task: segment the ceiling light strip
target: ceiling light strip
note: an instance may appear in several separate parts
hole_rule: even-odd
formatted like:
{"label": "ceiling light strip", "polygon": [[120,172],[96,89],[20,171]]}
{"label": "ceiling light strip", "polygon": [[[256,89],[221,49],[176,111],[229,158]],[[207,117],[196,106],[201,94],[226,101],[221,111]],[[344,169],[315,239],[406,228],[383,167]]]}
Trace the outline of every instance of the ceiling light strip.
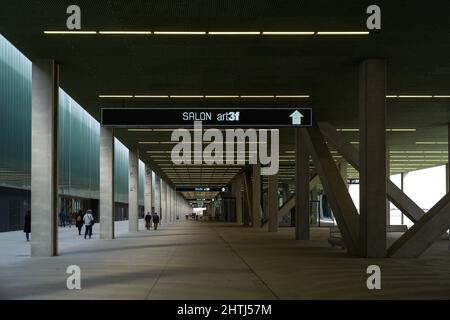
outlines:
{"label": "ceiling light strip", "polygon": [[44,31],[44,34],[53,35],[88,35],[97,34],[97,31]]}
{"label": "ceiling light strip", "polygon": [[263,33],[259,31],[258,31],[211,31],[207,33],[210,35],[259,35]]}
{"label": "ceiling light strip", "polygon": [[314,35],[367,35],[371,33],[368,31],[320,31],[316,32],[312,31],[156,31],[144,30],[140,31],[128,30],[113,30],[91,31],[86,31],[76,30],[72,31],[68,30],[46,30],[42,33],[50,35],[62,34],[66,35],[77,34],[88,34],[111,35],[206,35],[219,36],[238,35],[236,36],[245,35],[253,35],[276,36],[293,36],[297,35],[301,36],[305,35],[309,36]]}
{"label": "ceiling light strip", "polygon": [[98,33],[102,35],[150,35],[153,33],[150,31],[99,31]]}
{"label": "ceiling light strip", "polygon": [[195,98],[200,99],[253,99],[270,99],[297,98],[310,98],[310,95],[117,95],[113,94],[109,95],[101,94],[97,96],[102,99],[131,99],[135,98],[140,99],[148,98],[175,99],[183,99],[181,98],[191,99]]}
{"label": "ceiling light strip", "polygon": [[318,34],[316,35],[367,35],[371,33],[368,31],[320,31],[316,33]]}
{"label": "ceiling light strip", "polygon": [[205,35],[208,33],[204,31],[154,31],[153,34],[156,35]]}

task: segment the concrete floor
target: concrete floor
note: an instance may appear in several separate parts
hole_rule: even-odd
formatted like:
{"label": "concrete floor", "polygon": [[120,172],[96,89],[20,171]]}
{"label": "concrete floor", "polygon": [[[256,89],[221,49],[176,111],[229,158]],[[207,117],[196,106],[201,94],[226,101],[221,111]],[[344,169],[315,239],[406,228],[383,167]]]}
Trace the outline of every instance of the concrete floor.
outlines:
{"label": "concrete floor", "polygon": [[[60,230],[60,256],[51,258],[29,258],[29,244],[25,242],[23,232],[12,232],[0,234],[0,298],[13,299],[258,299],[353,299],[364,298],[411,299],[434,298],[450,299],[450,254],[448,250],[448,239],[439,240],[421,259],[362,259],[350,257],[341,249],[331,249],[326,240],[328,231],[324,228],[311,230],[312,240],[307,242],[293,240],[293,228],[282,228],[277,234],[220,223],[184,221],[161,226],[159,231],[142,231],[132,234],[127,232],[127,222],[116,222],[117,240],[98,240],[98,223],[94,228],[94,240],[85,240],[76,235],[74,227]],[[372,264],[379,264],[382,272],[382,290],[369,291],[366,286],[366,267]],[[66,267],[74,264],[80,266],[82,274],[82,290],[67,290],[66,285]]]}

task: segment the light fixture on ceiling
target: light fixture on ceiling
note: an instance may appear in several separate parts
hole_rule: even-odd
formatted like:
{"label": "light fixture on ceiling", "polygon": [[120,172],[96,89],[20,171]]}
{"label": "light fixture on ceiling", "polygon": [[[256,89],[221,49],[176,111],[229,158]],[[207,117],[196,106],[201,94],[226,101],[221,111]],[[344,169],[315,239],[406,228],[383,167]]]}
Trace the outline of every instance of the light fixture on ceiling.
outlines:
{"label": "light fixture on ceiling", "polygon": [[188,99],[193,98],[204,98],[204,96],[202,95],[172,95],[168,97],[173,98],[190,98]]}
{"label": "light fixture on ceiling", "polygon": [[169,96],[167,95],[135,95],[134,98],[169,98]]}
{"label": "light fixture on ceiling", "polygon": [[450,95],[434,95],[426,94],[422,94],[420,95],[386,95],[386,98],[397,98],[408,99],[412,99],[417,98],[415,99],[428,98],[450,98]]}
{"label": "light fixture on ceiling", "polygon": [[449,143],[445,141],[417,141],[416,144],[419,145],[446,145]]}
{"label": "light fixture on ceiling", "polygon": [[240,97],[243,98],[251,98],[249,99],[258,98],[273,98],[276,96],[270,95],[244,95]]}
{"label": "light fixture on ceiling", "polygon": [[318,34],[316,35],[367,35],[371,33],[368,31],[320,31],[316,33]]}
{"label": "light fixture on ceiling", "polygon": [[262,33],[259,31],[211,31],[207,33],[210,35],[259,35]]}
{"label": "light fixture on ceiling", "polygon": [[310,98],[310,95],[277,95],[274,97],[279,98]]}
{"label": "light fixture on ceiling", "polygon": [[99,98],[112,98],[114,99],[119,98],[121,99],[128,98],[126,99],[131,98],[135,97],[132,95],[99,95]]}
{"label": "light fixture on ceiling", "polygon": [[44,34],[53,35],[88,35],[97,34],[97,31],[44,31]]}
{"label": "light fixture on ceiling", "polygon": [[398,98],[433,98],[433,95],[398,95]]}
{"label": "light fixture on ceiling", "polygon": [[106,95],[102,94],[97,97],[104,99],[114,99],[112,98],[121,99],[126,99],[139,98],[141,99],[146,98],[177,99],[185,98],[186,99],[191,99],[195,98],[200,99],[236,99],[240,98],[245,99],[254,99],[261,98],[259,99],[290,98],[310,98],[310,95]]}
{"label": "light fixture on ceiling", "polygon": [[305,31],[265,31],[261,33],[264,35],[315,35],[315,32]]}
{"label": "light fixture on ceiling", "polygon": [[153,34],[158,35],[205,35],[208,33],[204,31],[154,31]]}
{"label": "light fixture on ceiling", "polygon": [[150,35],[153,33],[150,31],[99,31],[98,33],[102,35]]}
{"label": "light fixture on ceiling", "polygon": [[367,35],[371,33],[368,31],[320,31],[316,32],[312,31],[168,31],[132,30],[112,30],[90,31],[83,31],[45,30],[44,34],[50,35],[63,34],[89,34],[112,35],[185,35],[198,35],[227,36],[254,35],[277,36],[292,36],[299,35],[297,36],[310,35]]}
{"label": "light fixture on ceiling", "polygon": [[210,98],[212,99],[221,98],[219,99],[228,98],[238,98],[241,96],[237,95],[209,95],[205,96],[205,98],[210,99]]}

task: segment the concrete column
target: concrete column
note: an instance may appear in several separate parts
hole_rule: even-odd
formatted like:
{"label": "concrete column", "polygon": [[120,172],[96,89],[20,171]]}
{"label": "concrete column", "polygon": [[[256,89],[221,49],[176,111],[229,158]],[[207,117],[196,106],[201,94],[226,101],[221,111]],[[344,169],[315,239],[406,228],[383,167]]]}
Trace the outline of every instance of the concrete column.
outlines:
{"label": "concrete column", "polygon": [[448,133],[448,161],[446,167],[446,192],[448,193],[450,189],[450,172],[449,168],[450,156],[450,122],[447,127]]}
{"label": "concrete column", "polygon": [[168,222],[172,222],[172,214],[170,209],[171,203],[170,198],[170,194],[171,188],[170,190],[170,186],[166,181],[166,204],[167,210],[166,208],[167,214],[167,220]]}
{"label": "concrete column", "polygon": [[[450,178],[449,163],[447,163],[446,166],[446,193],[448,193],[449,192]],[[449,157],[450,159],[450,156]]]}
{"label": "concrete column", "polygon": [[164,222],[166,223],[168,222],[168,218],[167,201],[167,185],[164,179],[161,180],[162,184],[161,185],[162,191],[161,196],[162,194],[162,201],[161,199],[162,205],[162,210],[164,214]]}
{"label": "concrete column", "polygon": [[147,165],[145,165],[145,179],[144,200],[144,207],[145,215],[148,211],[151,215],[152,211],[152,172],[151,168]]}
{"label": "concrete column", "polygon": [[[386,179],[389,180],[390,178],[390,152],[388,146],[386,149]],[[386,201],[386,224],[388,227],[391,223],[390,214],[390,202],[387,198]]]}
{"label": "concrete column", "polygon": [[159,180],[160,186],[160,222],[165,222],[166,213],[165,210],[165,195],[164,180],[162,179]]}
{"label": "concrete column", "polygon": [[[402,172],[400,174],[400,187],[401,191],[404,191],[404,178],[405,174],[406,173]],[[401,223],[403,226],[404,222],[404,215],[402,211],[401,213]]]}
{"label": "concrete column", "polygon": [[307,150],[303,129],[299,128],[295,128],[295,135],[296,157],[296,177],[295,184],[296,182],[295,194],[296,200],[295,213],[296,217],[295,236],[296,240],[310,240],[310,223],[309,200],[309,183],[310,179],[309,174],[309,154]]}
{"label": "concrete column", "polygon": [[243,223],[243,211],[242,204],[243,206],[242,199],[242,177],[240,174],[236,179],[233,186],[233,191],[235,196],[236,210],[236,220],[237,224],[242,225]]}
{"label": "concrete column", "polygon": [[268,224],[268,232],[278,232],[278,174],[274,175],[268,176],[268,218],[269,219]]}
{"label": "concrete column", "polygon": [[32,112],[31,175],[31,255],[45,257],[58,255],[57,242],[57,222],[58,200],[58,98],[59,82],[58,67],[53,60],[35,60],[32,65]]}
{"label": "concrete column", "polygon": [[243,203],[244,201],[243,212],[243,222],[245,226],[251,226],[252,222],[251,218],[252,212],[252,186],[251,177],[250,173],[244,172],[242,175],[242,180],[244,184]]}
{"label": "concrete column", "polygon": [[260,228],[261,226],[261,174],[261,169],[259,164],[254,164],[256,165],[252,165],[252,228]]}
{"label": "concrete column", "polygon": [[163,219],[164,223],[167,223],[168,221],[167,199],[167,186],[165,180],[162,179],[161,182],[161,191],[162,189],[161,196],[161,204],[163,215]]}
{"label": "concrete column", "polygon": [[129,232],[138,232],[139,208],[139,201],[138,197],[139,183],[139,152],[137,148],[135,149],[129,149],[129,174],[128,185],[129,183],[128,193],[129,205],[128,209],[129,221]]}
{"label": "concrete column", "polygon": [[102,127],[100,129],[100,235],[101,239],[114,239],[114,160],[114,130]]}
{"label": "concrete column", "polygon": [[177,215],[175,211],[175,196],[174,198],[175,193],[175,189],[170,189],[170,210],[172,211],[173,215],[173,219],[175,220],[177,219]]}
{"label": "concrete column", "polygon": [[160,217],[161,219],[161,197],[160,180],[159,176],[155,173],[154,174],[154,184],[155,196],[154,203],[155,211]]}
{"label": "concrete column", "polygon": [[360,69],[359,96],[360,140],[359,150],[360,156],[360,222],[361,256],[366,257],[386,257],[386,251],[386,174],[386,108],[385,104],[386,88],[386,61],[373,59],[364,61]]}

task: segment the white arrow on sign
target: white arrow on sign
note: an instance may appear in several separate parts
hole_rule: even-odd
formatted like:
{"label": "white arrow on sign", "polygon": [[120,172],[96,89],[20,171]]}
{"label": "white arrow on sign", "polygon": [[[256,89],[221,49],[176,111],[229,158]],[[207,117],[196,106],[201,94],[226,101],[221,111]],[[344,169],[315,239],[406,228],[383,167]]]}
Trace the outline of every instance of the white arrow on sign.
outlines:
{"label": "white arrow on sign", "polygon": [[296,109],[289,117],[293,118],[292,119],[292,124],[295,125],[301,125],[302,123],[302,118],[305,116],[297,110]]}

